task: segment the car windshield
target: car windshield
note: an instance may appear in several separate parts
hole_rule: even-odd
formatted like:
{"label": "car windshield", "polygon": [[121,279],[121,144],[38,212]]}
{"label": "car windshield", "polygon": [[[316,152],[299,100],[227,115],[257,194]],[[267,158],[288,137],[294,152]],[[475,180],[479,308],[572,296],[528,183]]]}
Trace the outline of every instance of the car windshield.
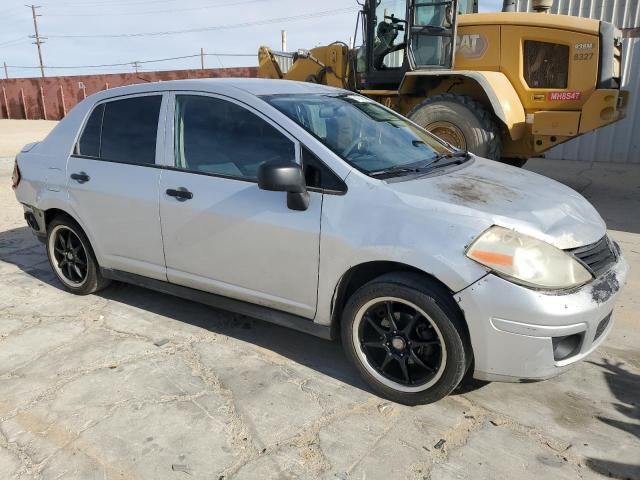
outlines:
{"label": "car windshield", "polygon": [[366,173],[370,173],[429,163],[439,157],[452,153],[450,149],[426,131],[414,125],[399,115],[364,97],[354,94],[327,95],[323,94],[296,94],[292,95],[274,95],[262,98],[303,127],[351,165]]}

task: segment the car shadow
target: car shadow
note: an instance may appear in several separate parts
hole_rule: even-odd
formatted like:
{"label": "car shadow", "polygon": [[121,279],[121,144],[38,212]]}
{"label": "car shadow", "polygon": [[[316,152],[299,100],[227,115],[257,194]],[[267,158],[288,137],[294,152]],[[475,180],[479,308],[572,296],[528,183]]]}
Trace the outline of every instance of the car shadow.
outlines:
{"label": "car shadow", "polygon": [[294,362],[357,388],[370,392],[367,386],[360,378],[356,370],[352,367],[343,353],[340,343],[326,340],[273,324],[234,313],[224,312],[206,305],[115,281],[111,286],[96,294],[106,299],[125,304],[207,330],[211,332],[241,340],[266,349],[283,356]]}
{"label": "car shadow", "polygon": [[[357,388],[372,393],[345,357],[339,342],[332,342],[262,321],[240,315],[224,313],[212,307],[158,292],[114,281],[110,286],[96,295],[112,301],[128,305],[178,321],[253,344],[279,354],[291,360]],[[49,265],[44,246],[34,236],[26,226],[0,232],[0,260],[14,265],[38,280],[62,290],[62,287]]]}
{"label": "car shadow", "polygon": [[[329,341],[263,321],[219,310],[209,306],[139,287],[114,281],[109,287],[95,294],[108,300],[124,304],[175,320],[253,344],[279,354],[292,361],[366,392],[373,393],[344,355],[340,341]],[[0,232],[0,260],[14,265],[36,279],[61,290],[63,289],[49,265],[44,245],[36,239],[28,227],[20,227],[10,230]],[[483,386],[487,383],[473,380],[469,375],[451,395],[467,393]]]}
{"label": "car shadow", "polygon": [[[631,421],[620,420],[599,416],[595,417],[605,424],[619,429],[640,440],[640,405],[639,401],[640,385],[640,375],[630,372],[623,367],[624,363],[613,363],[605,358],[602,363],[591,361],[587,362],[603,369],[606,382],[611,392],[617,401],[614,405],[615,410]],[[640,463],[630,464],[595,458],[587,458],[586,463],[591,470],[607,477],[621,479],[640,478]]]}

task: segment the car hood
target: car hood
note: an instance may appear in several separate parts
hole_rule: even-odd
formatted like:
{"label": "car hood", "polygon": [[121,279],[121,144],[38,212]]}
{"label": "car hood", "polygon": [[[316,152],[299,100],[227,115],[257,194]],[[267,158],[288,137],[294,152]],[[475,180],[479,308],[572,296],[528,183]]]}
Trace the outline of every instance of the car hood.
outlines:
{"label": "car hood", "polygon": [[581,195],[567,186],[538,174],[492,161],[474,157],[474,159],[458,168],[446,167],[440,172],[412,179],[405,177],[388,183],[388,187],[394,191],[401,201],[409,206],[449,215],[453,222],[459,223],[460,216],[467,217],[467,222],[475,228],[487,228],[492,225],[500,225],[543,240],[561,249],[575,248],[596,242],[606,234],[606,225],[594,207]]}

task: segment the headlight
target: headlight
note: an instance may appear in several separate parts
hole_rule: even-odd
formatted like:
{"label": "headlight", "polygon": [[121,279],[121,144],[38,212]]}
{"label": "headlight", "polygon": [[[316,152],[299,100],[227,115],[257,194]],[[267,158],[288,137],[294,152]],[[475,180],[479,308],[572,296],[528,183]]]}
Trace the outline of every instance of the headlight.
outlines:
{"label": "headlight", "polygon": [[516,283],[543,289],[560,289],[573,287],[583,284],[592,279],[590,272],[571,255],[545,242],[499,226],[493,226],[480,235],[467,249],[466,256],[488,267],[498,274],[508,277]]}

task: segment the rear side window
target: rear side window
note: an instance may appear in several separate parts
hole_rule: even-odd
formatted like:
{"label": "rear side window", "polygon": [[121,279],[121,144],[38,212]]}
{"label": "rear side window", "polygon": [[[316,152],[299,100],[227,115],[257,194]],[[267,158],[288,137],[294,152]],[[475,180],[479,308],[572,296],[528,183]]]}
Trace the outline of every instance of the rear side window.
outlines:
{"label": "rear side window", "polygon": [[154,95],[116,100],[104,103],[95,108],[86,124],[78,145],[77,154],[84,156],[99,158],[104,160],[136,164],[155,164],[156,142],[159,115],[162,99],[162,95]]}
{"label": "rear side window", "polygon": [[105,104],[102,127],[100,157],[106,160],[140,164],[151,164],[155,163],[156,140],[159,115],[162,96],[151,96],[137,97],[109,102]]}
{"label": "rear side window", "polygon": [[546,88],[563,89],[567,88],[568,82],[569,50],[569,46],[565,45],[535,41],[524,41],[524,76],[527,83],[530,88]]}
{"label": "rear side window", "polygon": [[78,144],[78,149],[77,153],[84,156],[99,157],[100,147],[100,130],[102,123],[102,118],[104,110],[104,103],[96,107],[87,122],[81,138]]}
{"label": "rear side window", "polygon": [[263,162],[295,161],[295,144],[264,120],[247,109],[229,101],[211,97],[191,95],[177,95],[176,100],[175,131],[175,166],[188,170],[249,180],[257,179],[258,168]]}

